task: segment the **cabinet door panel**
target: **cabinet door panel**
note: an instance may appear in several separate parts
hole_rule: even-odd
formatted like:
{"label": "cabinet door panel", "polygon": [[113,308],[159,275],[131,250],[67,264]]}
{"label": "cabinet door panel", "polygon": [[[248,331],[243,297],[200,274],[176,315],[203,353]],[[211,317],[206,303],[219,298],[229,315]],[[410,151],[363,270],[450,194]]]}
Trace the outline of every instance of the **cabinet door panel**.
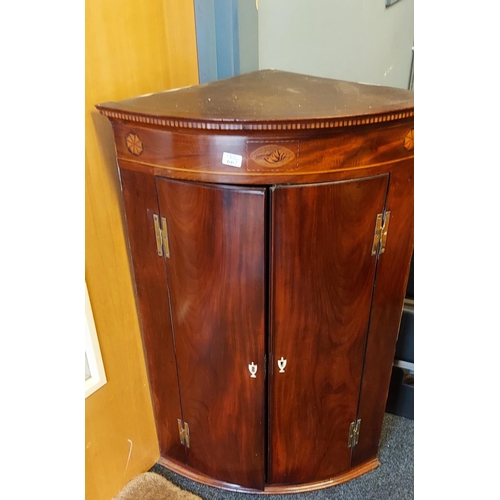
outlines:
{"label": "cabinet door panel", "polygon": [[161,455],[185,462],[186,456],[185,448],[179,441],[177,420],[181,415],[176,363],[170,317],[168,293],[165,275],[165,264],[162,258],[157,255],[155,234],[153,224],[153,214],[158,212],[158,203],[154,176],[143,173],[121,169],[120,173],[129,239],[135,277],[137,302],[141,319],[141,328],[148,369],[149,380]]}
{"label": "cabinet door panel", "polygon": [[391,211],[391,220],[385,253],[380,258],[377,273],[377,284],[373,300],[369,334],[366,352],[358,416],[363,422],[359,443],[353,450],[353,465],[358,465],[377,456],[385,409],[388,393],[397,338],[413,249],[413,201],[414,175],[413,159],[403,164],[399,164],[391,174],[391,180],[387,200],[387,209]]}
{"label": "cabinet door panel", "polygon": [[[176,350],[178,362],[182,412],[190,430],[190,447],[188,451],[188,464],[198,471],[216,479],[247,487],[264,488],[265,345],[264,319],[265,307],[265,189],[239,188],[206,185],[161,179],[156,179],[161,215],[167,221],[170,255],[166,260]],[[249,367],[252,363],[258,367],[252,378]]]}
{"label": "cabinet door panel", "polygon": [[[351,450],[348,446],[349,427],[356,417],[365,344],[376,268],[376,257],[371,255],[376,218],[384,209],[388,175],[352,181],[276,188],[272,194],[271,289],[271,347],[269,393],[270,457],[268,482],[276,484],[298,484],[328,479],[350,468]],[[283,358],[287,362],[281,372],[277,361]]]}

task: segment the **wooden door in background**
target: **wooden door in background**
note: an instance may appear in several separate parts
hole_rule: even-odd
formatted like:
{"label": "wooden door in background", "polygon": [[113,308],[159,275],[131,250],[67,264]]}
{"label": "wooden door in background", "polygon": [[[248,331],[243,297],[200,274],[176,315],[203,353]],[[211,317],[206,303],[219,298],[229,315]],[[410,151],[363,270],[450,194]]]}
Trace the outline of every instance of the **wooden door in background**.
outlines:
{"label": "wooden door in background", "polygon": [[263,490],[265,471],[264,437],[265,433],[265,204],[266,189],[207,185],[157,178],[157,189],[161,216],[167,224],[170,257],[166,259],[179,378],[183,420],[189,425],[190,441],[187,464],[201,473],[222,481]]}
{"label": "wooden door in background", "polygon": [[384,211],[388,180],[388,174],[358,180],[274,188],[271,197],[271,334],[269,378],[269,484],[298,484],[328,479],[349,469],[351,462],[351,450],[348,445],[350,423],[356,420],[364,353],[376,268],[377,258],[372,253],[376,216]]}
{"label": "wooden door in background", "polygon": [[[108,121],[97,113],[95,104],[108,100],[118,100],[133,96],[191,85],[198,84],[196,36],[193,3],[188,1],[151,0],[147,2],[129,2],[122,0],[86,0],[85,5],[85,218],[85,275],[97,327],[108,383],[85,401],[85,493],[87,500],[108,500],[116,496],[127,482],[153,465],[158,459],[159,451],[139,327],[119,196],[120,191],[112,129]],[[53,468],[57,467],[62,457],[54,457]]]}

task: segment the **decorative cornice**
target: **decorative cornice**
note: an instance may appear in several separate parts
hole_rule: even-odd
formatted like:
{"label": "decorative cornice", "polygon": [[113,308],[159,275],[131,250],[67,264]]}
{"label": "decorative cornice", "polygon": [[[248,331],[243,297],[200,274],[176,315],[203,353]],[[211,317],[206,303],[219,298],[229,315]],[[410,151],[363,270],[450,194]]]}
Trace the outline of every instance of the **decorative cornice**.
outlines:
{"label": "decorative cornice", "polygon": [[394,121],[412,117],[414,116],[414,109],[393,113],[383,113],[362,117],[331,119],[313,119],[301,121],[273,121],[257,123],[245,122],[232,122],[200,121],[188,119],[174,119],[148,116],[137,114],[111,110],[110,109],[98,108],[101,114],[111,119],[148,124],[159,126],[177,128],[215,130],[289,130],[324,129],[337,128],[373,124]]}

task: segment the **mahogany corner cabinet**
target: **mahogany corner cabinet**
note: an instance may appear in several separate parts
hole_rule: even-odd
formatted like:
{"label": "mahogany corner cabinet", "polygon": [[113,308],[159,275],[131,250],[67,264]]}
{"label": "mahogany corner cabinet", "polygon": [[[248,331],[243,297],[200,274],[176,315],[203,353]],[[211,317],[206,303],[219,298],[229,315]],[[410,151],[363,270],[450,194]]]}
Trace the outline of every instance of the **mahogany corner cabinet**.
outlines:
{"label": "mahogany corner cabinet", "polygon": [[273,70],[263,70],[219,81],[97,105],[98,110],[112,122],[148,373],[162,464],[181,475],[209,485],[244,492],[279,493],[300,492],[332,486],[351,479],[378,466],[378,449],[413,247],[414,104],[412,91],[340,81]]}

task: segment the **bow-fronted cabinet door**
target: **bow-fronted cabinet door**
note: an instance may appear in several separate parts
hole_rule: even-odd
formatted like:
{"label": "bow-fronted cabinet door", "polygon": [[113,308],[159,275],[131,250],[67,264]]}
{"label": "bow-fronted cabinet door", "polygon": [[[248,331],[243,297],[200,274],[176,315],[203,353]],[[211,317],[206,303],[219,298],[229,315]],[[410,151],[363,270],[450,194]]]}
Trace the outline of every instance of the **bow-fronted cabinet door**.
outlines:
{"label": "bow-fronted cabinet door", "polygon": [[263,489],[265,477],[265,282],[265,228],[266,189],[262,188],[235,187],[178,181],[157,177],[156,182],[160,211],[158,220],[167,272],[166,277],[170,297],[172,326],[178,370],[182,415],[179,424],[187,450],[187,464],[198,472],[220,481],[250,488]]}
{"label": "bow-fronted cabinet door", "polygon": [[381,229],[384,222],[389,175],[381,175],[355,180],[292,186],[279,186],[271,191],[271,299],[269,387],[269,484],[301,484],[325,480],[339,475],[351,468],[351,453],[356,440],[356,425],[363,364],[380,245]]}

